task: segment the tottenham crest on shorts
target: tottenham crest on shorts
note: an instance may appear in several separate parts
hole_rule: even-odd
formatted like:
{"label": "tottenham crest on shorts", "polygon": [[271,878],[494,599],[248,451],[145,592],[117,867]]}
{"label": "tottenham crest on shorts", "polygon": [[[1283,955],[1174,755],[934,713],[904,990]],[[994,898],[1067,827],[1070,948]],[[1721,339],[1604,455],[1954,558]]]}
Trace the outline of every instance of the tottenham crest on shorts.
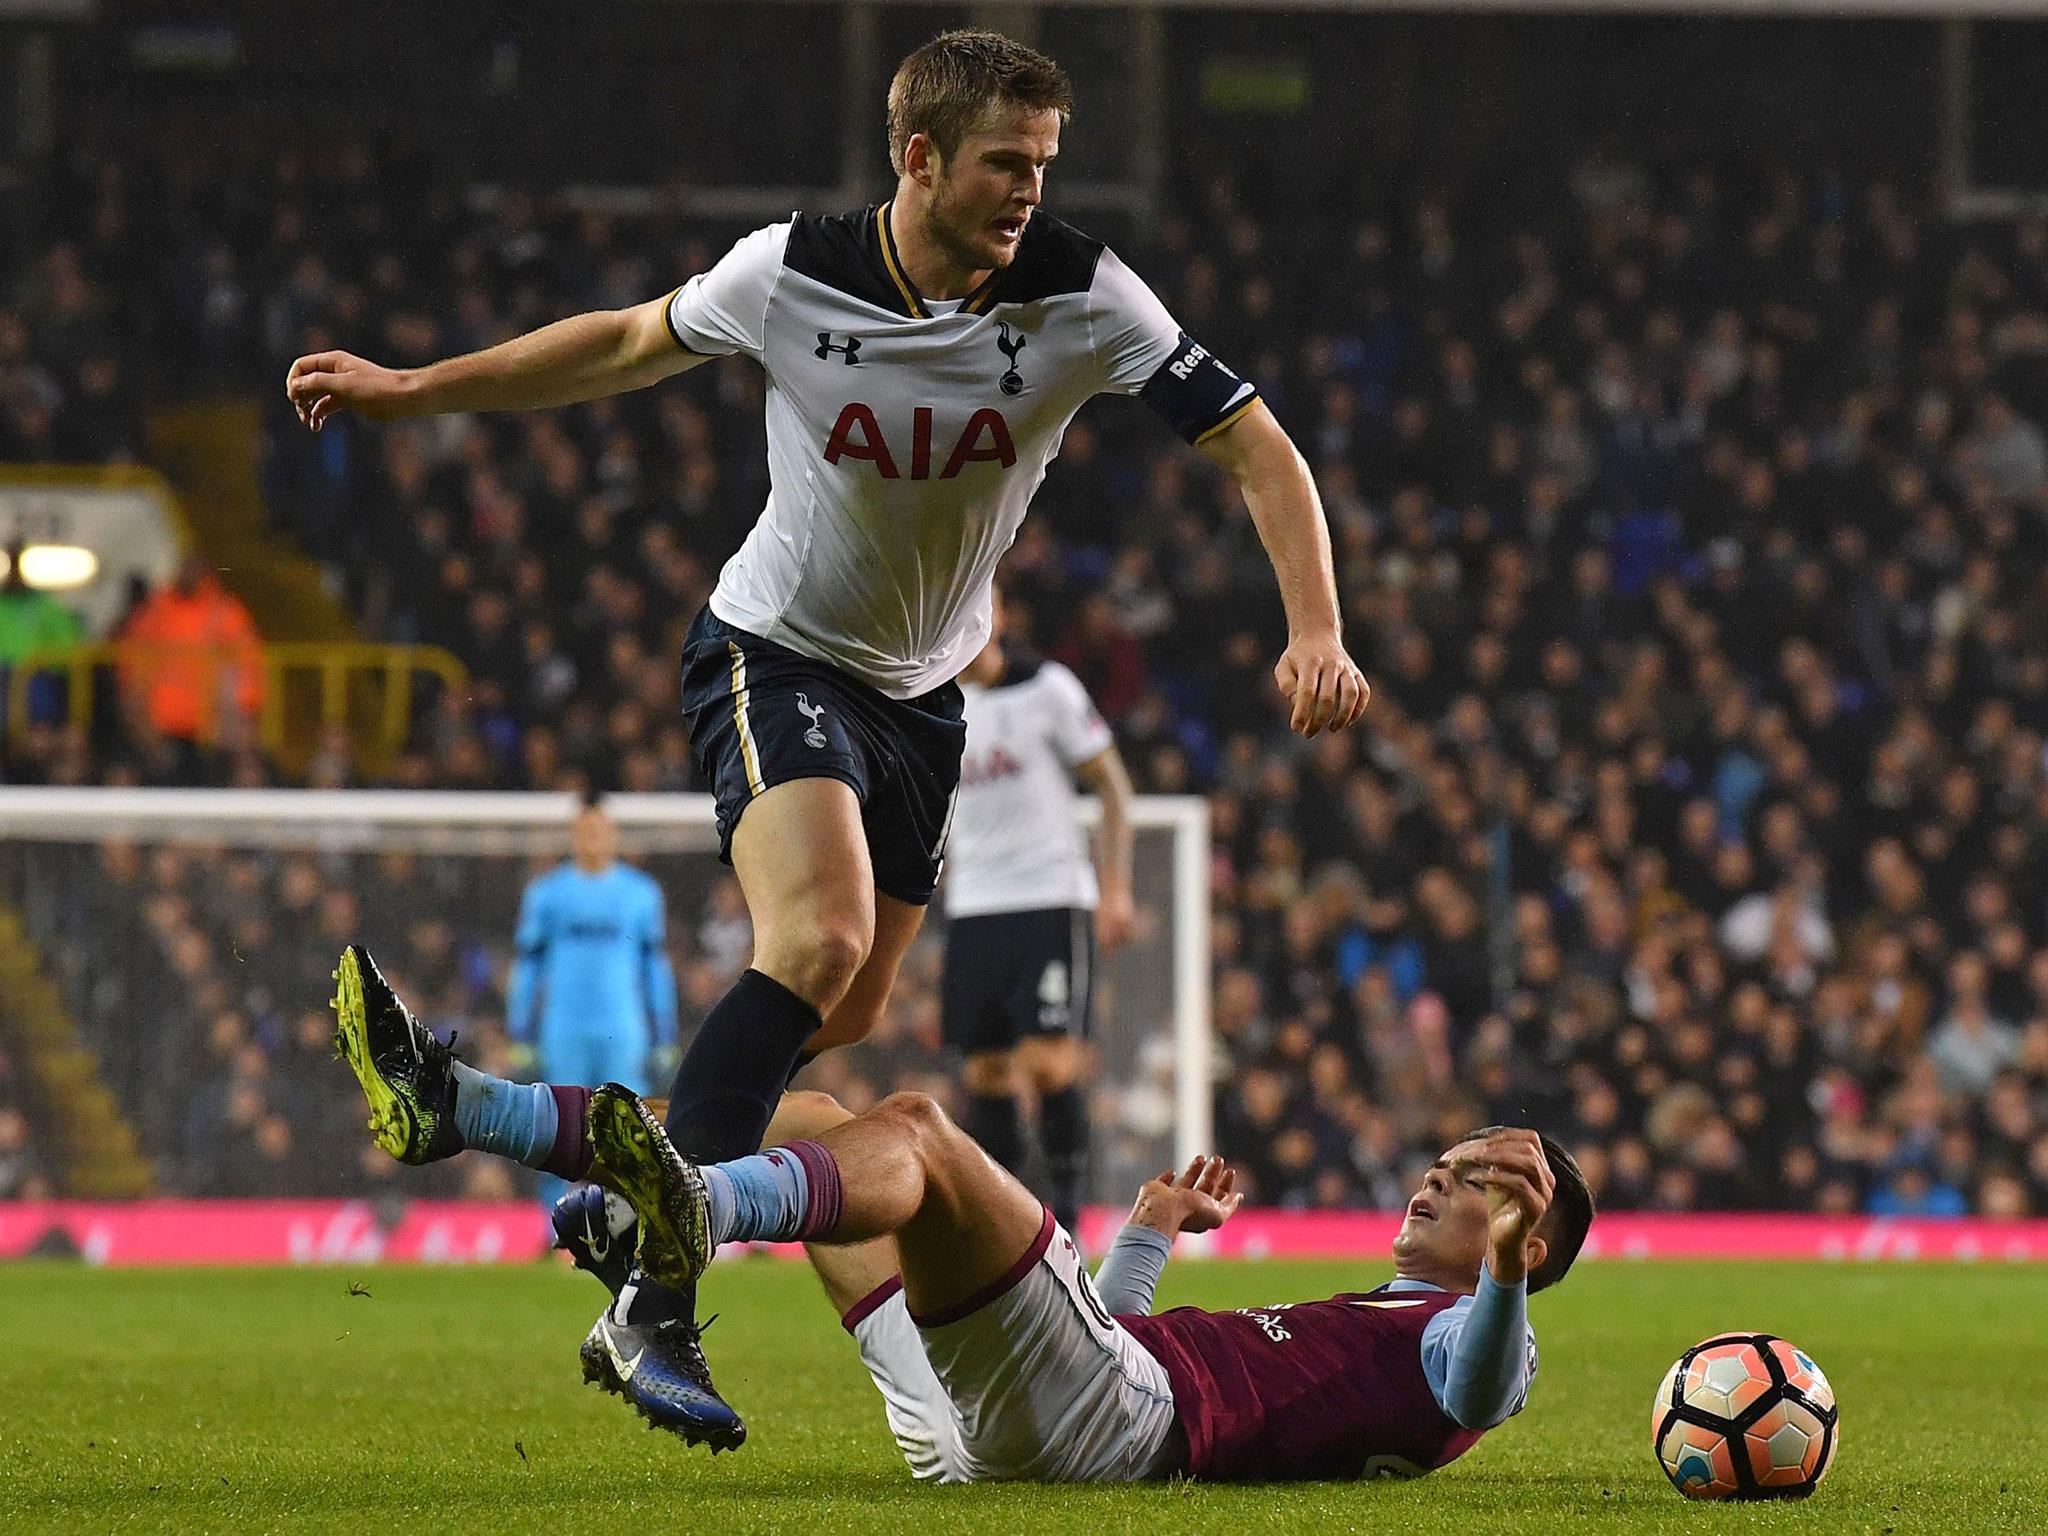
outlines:
{"label": "tottenham crest on shorts", "polygon": [[824,706],[815,706],[810,703],[806,694],[799,692],[796,696],[798,710],[811,722],[804,734],[804,743],[814,749],[823,749],[829,743],[819,724],[825,711]]}

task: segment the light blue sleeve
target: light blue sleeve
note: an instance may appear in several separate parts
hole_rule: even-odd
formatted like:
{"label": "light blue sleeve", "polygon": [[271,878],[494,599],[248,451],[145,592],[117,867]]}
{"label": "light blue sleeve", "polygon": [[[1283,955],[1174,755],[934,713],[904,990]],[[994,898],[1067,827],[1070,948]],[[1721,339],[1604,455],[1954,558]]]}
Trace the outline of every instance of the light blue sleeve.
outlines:
{"label": "light blue sleeve", "polygon": [[1483,1430],[1497,1426],[1523,1407],[1533,1373],[1535,1353],[1527,1322],[1527,1284],[1501,1287],[1483,1266],[1476,1294],[1437,1314],[1425,1328],[1421,1346],[1422,1364],[1432,1392],[1445,1414],[1467,1429]]}
{"label": "light blue sleeve", "polygon": [[507,1000],[507,1034],[514,1043],[530,1045],[535,1042],[541,986],[539,972],[545,958],[548,940],[548,917],[545,896],[548,877],[543,876],[530,883],[523,896]]}
{"label": "light blue sleeve", "polygon": [[675,1046],[678,1036],[677,1005],[677,985],[667,946],[665,903],[659,884],[650,876],[643,876],[646,899],[643,905],[643,925],[641,935],[645,993],[649,1005],[654,1046],[658,1049]]}
{"label": "light blue sleeve", "polygon": [[1157,1285],[1172,1249],[1172,1239],[1149,1227],[1127,1224],[1121,1229],[1093,1279],[1098,1293],[1111,1316],[1149,1315]]}

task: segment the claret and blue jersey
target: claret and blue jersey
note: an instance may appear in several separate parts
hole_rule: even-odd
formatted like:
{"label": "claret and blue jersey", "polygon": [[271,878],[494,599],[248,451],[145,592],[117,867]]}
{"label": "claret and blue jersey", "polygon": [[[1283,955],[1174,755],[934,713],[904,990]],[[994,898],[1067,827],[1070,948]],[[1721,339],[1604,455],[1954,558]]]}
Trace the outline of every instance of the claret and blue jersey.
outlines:
{"label": "claret and blue jersey", "polygon": [[651,1051],[675,1044],[677,1032],[676,986],[665,946],[665,905],[657,882],[645,872],[619,862],[592,874],[568,861],[531,882],[522,904],[508,1003],[508,1030],[515,1043],[534,1046],[550,1077],[583,1085],[614,1081],[645,1090]]}
{"label": "claret and blue jersey", "polygon": [[1189,1451],[1187,1471],[1220,1478],[1306,1478],[1415,1475],[1449,1463],[1523,1406],[1536,1364],[1535,1342],[1526,1322],[1526,1284],[1504,1288],[1482,1273],[1477,1294],[1465,1297],[1419,1281],[1396,1280],[1370,1293],[1235,1312],[1209,1312],[1191,1308],[1117,1318],[1165,1368]]}

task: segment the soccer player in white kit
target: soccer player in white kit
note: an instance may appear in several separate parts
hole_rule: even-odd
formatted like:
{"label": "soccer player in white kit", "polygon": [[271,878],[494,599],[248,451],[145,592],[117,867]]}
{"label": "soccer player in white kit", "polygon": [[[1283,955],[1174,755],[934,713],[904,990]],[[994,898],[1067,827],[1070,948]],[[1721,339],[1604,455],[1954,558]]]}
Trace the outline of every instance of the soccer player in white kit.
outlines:
{"label": "soccer player in white kit", "polygon": [[[1071,417],[1097,392],[1139,394],[1237,483],[1274,566],[1290,635],[1274,674],[1302,735],[1346,727],[1364,710],[1368,687],[1344,648],[1327,527],[1308,467],[1254,390],[1181,329],[1141,279],[1098,242],[1037,210],[1072,100],[1066,76],[1046,57],[991,32],[942,34],[903,61],[888,92],[888,137],[897,183],[890,201],[843,216],[798,215],[755,232],[667,298],[569,318],[474,354],[396,371],[341,351],[304,356],[290,366],[286,392],[309,429],[343,408],[374,418],[557,406],[650,386],[720,355],[747,354],[767,372],[768,505],[694,626],[683,659],[685,713],[756,932],[752,965],[706,1017],[677,1072],[666,1123],[681,1153],[708,1162],[755,1151],[790,1074],[808,1054],[862,1039],[877,1020],[936,883],[963,744],[957,675],[989,637],[991,581]],[[745,1426],[713,1389],[693,1321],[695,1299],[634,1278],[591,1330],[583,1360],[654,1422],[715,1448],[740,1444]],[[424,1145],[443,1108],[406,1099]]]}
{"label": "soccer player in white kit", "polygon": [[[1106,723],[1071,670],[1035,655],[1024,641],[1003,637],[999,604],[996,635],[961,675],[968,738],[945,875],[946,943],[941,1005],[944,1042],[963,1054],[964,1129],[1003,1166],[1024,1177],[1027,1147],[1018,1090],[1028,1082],[1037,1103],[1037,1137],[1047,1176],[1047,1205],[1067,1232],[1078,1233],[1078,1211],[1090,1145],[1083,1079],[1099,951],[1113,951],[1128,936],[1133,921],[1131,783]],[[1103,818],[1093,861],[1079,815],[1076,779],[1098,792]]]}

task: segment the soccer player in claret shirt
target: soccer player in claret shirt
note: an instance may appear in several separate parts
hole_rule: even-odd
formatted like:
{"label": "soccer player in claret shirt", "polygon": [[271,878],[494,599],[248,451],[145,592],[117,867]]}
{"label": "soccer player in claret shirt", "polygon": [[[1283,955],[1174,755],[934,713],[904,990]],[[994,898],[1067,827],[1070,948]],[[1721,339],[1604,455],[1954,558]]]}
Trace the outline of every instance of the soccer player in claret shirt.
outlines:
{"label": "soccer player in claret shirt", "polygon": [[[755,1152],[789,1076],[807,1055],[864,1038],[878,1019],[938,878],[962,753],[961,694],[953,680],[989,637],[991,580],[1070,419],[1097,392],[1138,394],[1237,483],[1273,565],[1289,633],[1274,675],[1302,735],[1348,726],[1365,708],[1368,687],[1344,648],[1327,528],[1307,466],[1252,387],[1181,329],[1144,282],[1102,245],[1038,209],[1071,103],[1066,76],[1046,57],[990,32],[951,32],[914,51],[895,73],[886,110],[896,189],[890,201],[839,217],[801,214],[748,235],[714,266],[662,300],[564,320],[473,355],[398,371],[337,351],[294,361],[286,393],[312,430],[340,409],[374,417],[551,407],[649,386],[720,355],[746,354],[765,368],[769,503],[690,632],[683,658],[683,710],[756,931],[752,965],[705,1019],[676,1073],[666,1124],[683,1153],[710,1162]],[[736,1446],[745,1427],[714,1391],[693,1324],[694,1297],[642,1277],[620,1290],[585,1342],[613,1363],[607,1385],[689,1440]],[[424,1101],[385,1121],[384,1145],[402,1158],[425,1155],[445,1107]],[[374,1105],[399,1091],[378,1079],[363,1084]]]}
{"label": "soccer player in claret shirt", "polygon": [[674,1154],[646,1106],[611,1086],[595,1094],[588,1111],[598,1172],[643,1215],[642,1263],[689,1274],[723,1240],[801,1238],[882,1394],[898,1442],[917,1477],[933,1480],[1131,1481],[1174,1474],[1257,1480],[1416,1475],[1447,1464],[1523,1407],[1537,1364],[1526,1300],[1569,1270],[1593,1218],[1591,1195],[1568,1153],[1529,1129],[1486,1128],[1447,1151],[1426,1174],[1392,1246],[1396,1278],[1372,1291],[1223,1313],[1184,1307],[1150,1316],[1152,1294],[1177,1232],[1217,1227],[1237,1208],[1231,1172],[1216,1158],[1148,1183],[1094,1280],[1053,1217],[922,1094],[898,1094],[857,1119],[823,1095],[789,1095],[773,1133],[796,1139],[718,1168],[693,1168]]}
{"label": "soccer player in claret shirt", "polygon": [[771,1127],[768,1151],[708,1166],[678,1156],[653,1108],[616,1083],[596,1089],[504,1083],[459,1065],[413,1020],[359,950],[344,955],[344,974],[364,984],[365,1045],[390,1070],[409,1054],[462,1078],[464,1106],[444,1151],[467,1145],[525,1159],[577,1152],[569,1173],[594,1179],[628,1213],[613,1235],[635,1250],[641,1272],[686,1287],[725,1241],[802,1241],[883,1397],[890,1425],[916,1477],[931,1480],[1133,1481],[1174,1474],[1261,1479],[1418,1475],[1450,1462],[1523,1407],[1537,1364],[1526,1300],[1570,1269],[1594,1216],[1586,1184],[1567,1152],[1530,1130],[1488,1127],[1449,1149],[1426,1174],[1392,1245],[1396,1277],[1372,1291],[1221,1313],[1186,1307],[1151,1316],[1151,1297],[1178,1231],[1216,1228],[1237,1209],[1233,1174],[1216,1158],[1148,1183],[1094,1280],[1053,1215],[922,1094],[898,1094],[857,1118],[823,1094],[786,1094]]}

